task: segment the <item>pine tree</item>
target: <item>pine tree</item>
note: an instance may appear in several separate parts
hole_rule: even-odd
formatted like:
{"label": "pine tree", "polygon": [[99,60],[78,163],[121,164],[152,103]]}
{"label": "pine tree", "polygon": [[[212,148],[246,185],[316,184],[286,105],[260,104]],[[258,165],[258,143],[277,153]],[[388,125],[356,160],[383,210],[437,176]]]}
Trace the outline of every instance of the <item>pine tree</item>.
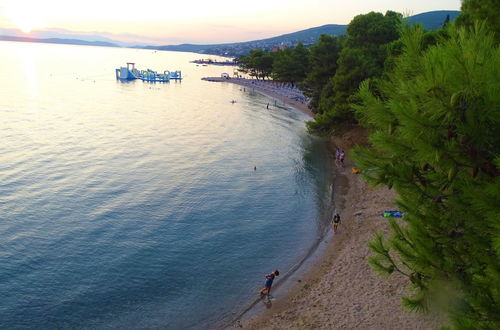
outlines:
{"label": "pine tree", "polygon": [[498,14],[500,11],[500,1],[496,0],[462,0],[461,13],[457,19],[457,23],[462,26],[473,28],[476,21],[484,21],[487,25],[489,29],[495,33],[496,43],[500,42],[500,21],[498,18]]}
{"label": "pine tree", "polygon": [[448,14],[445,19],[442,25],[442,27],[446,27],[449,22],[450,22],[450,15]]}
{"label": "pine tree", "polygon": [[310,62],[311,68],[306,77],[300,86],[306,96],[310,97],[311,99],[309,106],[314,113],[321,113],[322,111],[319,106],[320,99],[328,97],[330,93],[333,94],[333,88],[330,82],[337,69],[337,62],[342,46],[343,37],[322,34],[316,44],[310,47]]}
{"label": "pine tree", "polygon": [[484,25],[477,24],[473,30],[458,29],[451,22],[447,28],[447,36],[438,40],[436,45],[424,49],[424,30],[420,27],[407,28],[402,36],[403,54],[395,60],[394,67],[385,80],[363,82],[357,95],[356,116],[361,122],[372,130],[370,148],[357,148],[353,154],[361,169],[371,169],[362,175],[376,185],[386,185],[396,190],[399,196],[396,203],[406,214],[405,219],[391,221],[392,236],[385,240],[380,234],[368,245],[375,252],[369,261],[375,269],[386,274],[398,272],[408,277],[411,290],[408,297],[403,298],[403,304],[411,309],[423,311],[438,309],[447,312],[454,328],[500,329],[500,133],[500,50],[495,44],[493,33],[488,32]]}
{"label": "pine tree", "polygon": [[319,112],[314,121],[308,122],[309,130],[318,133],[330,132],[334,129],[338,130],[355,123],[354,116],[350,102],[362,81],[368,78],[381,76],[384,71],[384,64],[388,54],[388,45],[399,38],[401,19],[401,14],[388,10],[385,15],[373,12],[363,15],[358,15],[348,24],[346,41],[339,55],[335,74],[329,82],[328,86],[332,92],[324,92],[319,103]]}

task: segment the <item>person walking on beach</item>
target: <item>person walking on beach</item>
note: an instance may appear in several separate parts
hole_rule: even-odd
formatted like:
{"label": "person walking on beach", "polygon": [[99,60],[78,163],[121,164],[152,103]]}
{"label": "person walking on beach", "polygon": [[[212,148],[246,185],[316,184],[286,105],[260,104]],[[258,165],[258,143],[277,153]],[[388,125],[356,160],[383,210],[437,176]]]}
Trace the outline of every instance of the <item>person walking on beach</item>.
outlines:
{"label": "person walking on beach", "polygon": [[272,285],[275,278],[275,277],[279,275],[279,271],[277,270],[276,270],[270,274],[265,275],[266,280],[265,283],[264,288],[262,288],[260,292],[261,296],[267,295],[269,298],[270,294]]}
{"label": "person walking on beach", "polygon": [[338,226],[339,225],[341,221],[340,216],[337,212],[333,218],[333,226],[334,234],[337,230]]}

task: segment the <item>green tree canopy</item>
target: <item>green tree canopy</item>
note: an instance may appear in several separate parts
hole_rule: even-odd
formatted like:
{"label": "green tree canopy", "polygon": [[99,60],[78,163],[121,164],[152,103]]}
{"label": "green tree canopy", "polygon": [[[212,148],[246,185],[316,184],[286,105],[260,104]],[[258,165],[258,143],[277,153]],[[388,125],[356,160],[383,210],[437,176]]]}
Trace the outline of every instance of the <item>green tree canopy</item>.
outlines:
{"label": "green tree canopy", "polygon": [[354,122],[354,115],[350,105],[351,97],[357,90],[361,82],[368,78],[381,76],[384,71],[384,64],[388,54],[387,45],[398,39],[401,22],[401,14],[389,11],[384,15],[380,13],[371,12],[365,15],[358,15],[351,21],[347,28],[347,38],[338,60],[338,66],[331,85],[333,92],[329,98],[321,100],[319,106],[320,115],[316,117],[314,122],[308,123],[309,129],[316,132],[329,132],[333,127],[345,126]]}
{"label": "green tree canopy", "polygon": [[269,53],[265,52],[261,49],[254,49],[256,50],[251,50],[247,56],[243,56],[238,59],[239,66],[239,70],[259,79],[260,78],[264,79],[270,76],[272,72],[273,62],[273,57]]}
{"label": "green tree canopy", "polygon": [[420,27],[408,28],[402,35],[403,51],[385,80],[362,82],[358,95],[360,102],[355,108],[358,119],[373,131],[370,140],[372,147],[355,149],[354,157],[361,169],[370,169],[363,174],[369,181],[394,188],[399,196],[397,203],[406,216],[403,220],[391,221],[392,235],[387,241],[380,235],[369,245],[375,253],[370,262],[376,269],[387,274],[399,272],[407,276],[413,293],[402,301],[407,307],[418,310],[439,309],[447,311],[454,327],[468,329],[500,329],[500,135],[498,131],[500,123],[500,50],[495,44],[493,35],[482,24],[471,30],[458,29],[450,22],[446,38],[440,38],[436,45],[424,49],[424,30]]}
{"label": "green tree canopy", "polygon": [[273,53],[272,55],[274,59],[272,70],[272,76],[274,80],[288,82],[294,84],[303,80],[304,80],[309,70],[309,51],[303,44],[299,43],[296,47],[289,47],[282,50],[280,49]]}
{"label": "green tree canopy", "polygon": [[362,48],[386,44],[399,38],[399,26],[402,17],[401,14],[391,11],[387,11],[385,15],[380,13],[372,12],[362,15],[357,15],[349,24],[347,28],[347,33],[348,37],[346,46],[350,48]]}
{"label": "green tree canopy", "polygon": [[320,112],[319,107],[321,97],[328,98],[333,91],[330,81],[337,69],[337,63],[341,48],[342,48],[342,37],[331,36],[329,35],[321,35],[317,43],[310,47],[310,70],[306,77],[300,86],[303,90],[305,95],[311,98],[309,105],[314,112]]}
{"label": "green tree canopy", "polygon": [[475,21],[484,21],[495,34],[496,42],[500,41],[500,21],[499,17],[500,9],[500,1],[496,0],[462,0],[461,13],[457,19],[457,24],[472,28]]}
{"label": "green tree canopy", "polygon": [[338,65],[340,65],[334,78],[334,83],[335,95],[334,99],[336,112],[344,113],[350,109],[349,104],[349,98],[357,90],[360,83],[367,78],[376,77],[380,76],[384,70],[384,63],[388,54],[386,45],[398,39],[401,22],[401,15],[389,10],[384,16],[380,13],[371,12],[365,15],[359,15],[355,17],[347,27],[347,38],[346,45],[341,52]]}

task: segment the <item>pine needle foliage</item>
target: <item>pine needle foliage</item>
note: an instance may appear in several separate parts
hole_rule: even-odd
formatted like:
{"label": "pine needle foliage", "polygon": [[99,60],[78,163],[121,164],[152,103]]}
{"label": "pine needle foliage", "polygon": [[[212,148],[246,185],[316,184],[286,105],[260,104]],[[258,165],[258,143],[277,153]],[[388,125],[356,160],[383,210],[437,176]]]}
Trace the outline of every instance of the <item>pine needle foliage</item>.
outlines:
{"label": "pine needle foliage", "polygon": [[388,10],[385,15],[373,12],[362,15],[357,15],[349,24],[347,28],[347,36],[344,44],[339,54],[334,74],[325,87],[331,90],[322,90],[318,104],[317,115],[314,121],[310,121],[307,125],[310,132],[321,134],[339,133],[344,128],[356,124],[351,105],[350,107],[351,98],[358,88],[360,82],[368,78],[379,77],[384,73],[384,64],[389,54],[389,45],[399,38],[399,32],[401,24],[401,14]]}
{"label": "pine needle foliage", "polygon": [[478,20],[484,20],[490,29],[495,32],[496,40],[498,42],[500,42],[500,21],[498,18],[498,14],[500,11],[500,1],[496,0],[462,0],[461,9],[461,13],[457,19],[457,23],[462,26],[470,27],[474,27],[474,22]]}
{"label": "pine needle foliage", "polygon": [[361,170],[368,169],[362,176],[376,185],[385,185],[396,190],[400,196],[396,203],[406,214],[405,218],[391,221],[392,235],[387,239],[378,234],[369,246],[374,253],[369,262],[378,271],[390,275],[396,271],[408,277],[410,295],[403,298],[403,305],[415,311],[439,310],[447,313],[453,328],[500,329],[500,51],[493,33],[488,31],[484,24],[478,24],[468,30],[448,24],[445,32],[432,47],[424,47],[424,30],[418,26],[404,28],[401,38],[403,45],[402,54],[394,60],[394,66],[384,79],[363,81],[357,95],[356,118],[372,131],[369,148],[356,148],[353,155]]}

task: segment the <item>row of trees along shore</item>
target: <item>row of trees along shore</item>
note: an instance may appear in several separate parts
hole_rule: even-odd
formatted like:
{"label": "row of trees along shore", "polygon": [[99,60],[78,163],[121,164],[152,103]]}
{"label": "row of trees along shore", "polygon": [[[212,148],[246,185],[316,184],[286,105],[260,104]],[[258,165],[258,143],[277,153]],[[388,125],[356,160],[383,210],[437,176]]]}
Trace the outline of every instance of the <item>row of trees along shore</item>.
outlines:
{"label": "row of trees along shore", "polygon": [[396,190],[399,196],[396,203],[405,214],[404,219],[390,220],[392,232],[388,238],[378,233],[369,245],[373,253],[369,260],[374,269],[388,276],[396,272],[408,278],[408,294],[402,298],[403,305],[416,312],[435,312],[441,314],[444,328],[469,329],[500,329],[500,47],[500,0],[463,0],[460,15],[455,22],[445,22],[438,31],[425,31],[420,25],[408,26],[400,14],[388,10],[385,15],[373,12],[355,17],[348,26],[346,36],[323,35],[316,44],[308,48],[301,45],[268,53],[256,49],[239,59],[242,70],[259,79],[270,78],[298,85],[311,100],[309,104],[316,117],[307,124],[310,131],[319,134],[341,134],[346,128],[361,125],[370,132],[369,147],[357,147],[350,153],[363,177],[375,185],[384,185]]}

